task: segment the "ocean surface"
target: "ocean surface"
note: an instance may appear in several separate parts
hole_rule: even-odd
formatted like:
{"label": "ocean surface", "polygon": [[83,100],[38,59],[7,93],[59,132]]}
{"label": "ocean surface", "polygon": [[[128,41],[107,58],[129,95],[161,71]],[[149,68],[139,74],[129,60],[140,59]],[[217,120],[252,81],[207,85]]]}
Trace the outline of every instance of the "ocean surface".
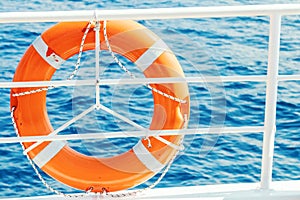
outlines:
{"label": "ocean surface", "polygon": [[[269,19],[265,17],[231,17],[225,18],[158,20],[138,21],[162,38],[174,52],[182,66],[187,77],[247,75],[266,75],[267,68],[268,32]],[[186,136],[184,142],[185,150],[180,153],[167,174],[157,187],[170,187],[215,184],[260,182],[263,133],[248,133],[246,134],[210,134]],[[220,83],[189,83],[191,98],[191,112],[189,128],[255,126],[263,126],[265,105],[265,83],[260,82]],[[273,180],[300,180],[300,81],[295,81],[279,82],[274,162]],[[131,0],[101,1],[79,0],[44,0],[26,1],[4,0],[0,2],[0,12],[17,11],[80,10],[140,8],[236,5],[279,3],[300,3],[300,1],[284,0],[245,0],[187,1],[171,0],[157,1],[151,0],[143,1]],[[32,196],[53,194],[40,181],[24,155],[20,144],[0,144],[0,198]],[[11,24],[0,24],[0,81],[11,81],[18,63],[26,50],[36,37],[55,23],[13,23]],[[129,86],[101,86],[101,101],[104,105],[137,122],[146,127],[151,123],[153,104],[151,91],[141,85]],[[47,97],[47,105],[49,117],[55,129],[94,103],[94,87],[61,87],[49,91]],[[283,75],[300,74],[300,16],[282,17],[282,26],[279,73]],[[75,123],[60,134],[131,130],[135,129],[103,111],[95,111]],[[112,139],[77,141],[70,141],[70,146],[81,152],[89,155],[106,157],[118,154],[128,150],[138,141],[137,137],[128,139]],[[1,137],[16,137],[11,121],[9,108],[10,102],[10,89],[0,89],[0,107]],[[101,78],[128,78],[107,52],[101,52]],[[94,78],[94,52],[85,52],[83,56],[80,70],[76,79]],[[65,80],[72,71],[77,57],[75,56],[64,64],[62,68],[55,73],[53,80]],[[66,193],[79,192],[57,182],[41,172],[43,176],[53,188]],[[138,77],[142,75],[132,63],[120,58],[125,65]],[[142,188],[154,182],[154,178],[138,187]]]}

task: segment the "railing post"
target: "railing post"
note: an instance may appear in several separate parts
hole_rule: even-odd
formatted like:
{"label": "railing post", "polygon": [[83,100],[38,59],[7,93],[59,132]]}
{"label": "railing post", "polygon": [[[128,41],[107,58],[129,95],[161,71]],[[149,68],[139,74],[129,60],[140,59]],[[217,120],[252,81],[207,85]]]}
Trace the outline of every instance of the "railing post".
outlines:
{"label": "railing post", "polygon": [[96,109],[100,109],[100,84],[99,86],[100,80],[100,65],[99,67],[100,57],[99,55],[100,51],[100,23],[97,19],[94,30],[95,32],[95,77],[96,81],[95,92],[95,101]]}
{"label": "railing post", "polygon": [[271,14],[270,17],[269,41],[268,60],[267,80],[266,87],[266,93],[265,116],[264,126],[265,126],[263,141],[262,163],[261,174],[261,189],[270,189],[270,185],[272,181],[272,171],[274,148],[274,143],[276,128],[276,106],[277,102],[278,80],[278,71],[279,59],[280,43],[281,21],[281,14]]}

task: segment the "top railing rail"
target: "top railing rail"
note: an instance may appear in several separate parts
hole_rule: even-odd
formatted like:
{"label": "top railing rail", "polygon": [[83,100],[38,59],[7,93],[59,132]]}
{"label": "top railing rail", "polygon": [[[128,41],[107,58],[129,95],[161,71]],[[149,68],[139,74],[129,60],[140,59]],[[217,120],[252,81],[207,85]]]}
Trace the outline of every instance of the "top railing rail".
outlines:
{"label": "top railing rail", "polygon": [[282,15],[294,15],[300,13],[300,4],[275,4],[273,5],[256,5],[234,6],[205,7],[194,7],[162,8],[140,9],[129,9],[107,10],[88,10],[66,11],[52,11],[30,12],[4,12],[0,13],[0,23],[5,23],[36,22],[47,22],[70,21],[86,21],[95,18],[98,20],[127,20],[125,19],[138,20],[163,19],[194,18],[217,17],[253,16],[268,16],[274,14],[274,13]]}

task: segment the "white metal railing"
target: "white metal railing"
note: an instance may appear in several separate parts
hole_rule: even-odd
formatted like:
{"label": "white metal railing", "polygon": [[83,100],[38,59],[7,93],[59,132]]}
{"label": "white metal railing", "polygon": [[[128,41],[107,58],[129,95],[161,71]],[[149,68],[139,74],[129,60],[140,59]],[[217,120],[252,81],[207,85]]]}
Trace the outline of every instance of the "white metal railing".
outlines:
{"label": "white metal railing", "polygon": [[163,19],[186,18],[221,17],[248,16],[269,16],[270,20],[268,62],[268,69],[267,76],[252,76],[198,77],[189,77],[185,79],[169,78],[164,79],[158,78],[131,79],[117,80],[113,79],[101,80],[83,80],[69,81],[21,82],[7,83],[1,82],[0,87],[5,88],[27,87],[50,86],[68,86],[93,85],[97,86],[107,84],[132,84],[174,82],[212,82],[245,81],[265,81],[267,85],[266,92],[266,102],[264,127],[234,127],[193,129],[156,131],[144,130],[127,133],[123,132],[77,135],[56,135],[45,136],[0,138],[0,143],[4,143],[34,141],[43,142],[41,141],[84,139],[110,137],[125,137],[155,135],[190,134],[217,133],[223,133],[264,132],[261,179],[261,189],[269,189],[272,181],[272,169],[274,146],[274,140],[276,128],[277,81],[296,80],[300,80],[300,75],[292,75],[278,76],[278,69],[280,41],[281,16],[286,15],[300,14],[300,4],[291,4],[289,5],[267,5],[211,7],[173,8],[147,9],[105,10],[75,11],[28,12],[22,12],[0,13],[0,23],[38,22],[77,21],[86,21],[94,18],[98,20],[133,19],[133,20],[148,19]]}
{"label": "white metal railing", "polygon": [[[126,85],[141,84],[149,83],[147,84],[160,83],[206,83],[229,82],[240,82],[244,81],[251,82],[266,82],[268,76],[262,75],[254,75],[250,76],[207,76],[197,77],[175,78],[146,78],[124,79],[101,79],[97,81],[95,79],[79,80],[68,80],[46,81],[37,81],[15,82],[0,82],[0,88],[15,88],[38,87],[48,87],[52,86],[56,87],[65,86],[92,86],[97,84],[100,85],[118,85],[122,84]],[[278,81],[291,81],[300,80],[300,75],[278,75],[277,78]]]}
{"label": "white metal railing", "polygon": [[94,17],[100,20],[121,20],[127,19],[138,20],[161,19],[195,18],[214,17],[225,17],[248,16],[269,16],[275,13],[282,15],[290,15],[299,14],[300,4],[277,4],[272,5],[259,5],[237,6],[204,7],[167,8],[139,9],[106,10],[89,10],[67,11],[36,12],[21,12],[8,12],[0,13],[0,23],[25,22],[46,22],[69,21],[87,21]]}
{"label": "white metal railing", "polygon": [[277,13],[270,15],[269,43],[268,58],[267,80],[266,89],[265,116],[265,121],[264,123],[265,127],[263,143],[262,169],[261,172],[261,189],[269,189],[272,179],[272,171],[274,148],[274,143],[276,128],[276,107],[277,101],[278,83],[277,79],[278,75],[279,55],[280,47],[280,42],[281,20],[281,15]]}
{"label": "white metal railing", "polygon": [[90,139],[118,138],[122,137],[126,138],[127,137],[142,137],[147,136],[170,135],[182,135],[205,134],[225,134],[248,133],[260,133],[264,131],[264,126],[249,126],[247,127],[223,127],[217,128],[219,127],[203,128],[191,129],[169,130],[160,130],[132,131],[125,132],[127,131],[115,132],[92,133],[76,134],[53,135],[41,136],[34,136],[12,137],[0,138],[0,143],[7,143],[30,142],[36,142],[66,140]]}

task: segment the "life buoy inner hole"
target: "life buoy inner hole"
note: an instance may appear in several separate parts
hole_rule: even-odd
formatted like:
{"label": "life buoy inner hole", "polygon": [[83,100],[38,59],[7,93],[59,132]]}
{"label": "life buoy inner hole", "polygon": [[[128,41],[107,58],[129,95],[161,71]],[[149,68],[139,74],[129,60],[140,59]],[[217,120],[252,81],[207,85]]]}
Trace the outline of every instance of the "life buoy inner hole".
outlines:
{"label": "life buoy inner hole", "polygon": [[[100,85],[100,99],[102,104],[106,107],[124,116],[143,127],[149,128],[153,113],[153,99],[151,90],[142,85]],[[95,86],[76,86],[74,87],[60,87],[47,91],[47,110],[49,118],[54,130],[84,111],[95,103]],[[123,132],[128,135],[128,133],[140,130],[135,127],[112,115],[103,110],[97,110],[95,109],[60,132],[59,134],[82,134],[112,132]],[[102,157],[111,157],[126,152],[132,148],[140,139],[139,137],[128,137],[124,144],[124,138],[110,138],[83,140],[69,140],[68,145],[79,152],[89,156]],[[101,51],[100,56],[101,57],[100,64],[100,79],[119,79],[121,83],[123,79],[128,79],[130,78],[111,57],[109,51]],[[74,79],[78,80],[95,79],[95,51],[91,50],[83,52],[80,67]],[[75,63],[78,55],[76,54],[67,60],[53,75],[52,80],[63,80],[68,75],[73,73]],[[140,78],[144,76],[132,62],[118,54],[118,58],[135,76]],[[62,115],[57,115],[57,113],[65,113]]]}

